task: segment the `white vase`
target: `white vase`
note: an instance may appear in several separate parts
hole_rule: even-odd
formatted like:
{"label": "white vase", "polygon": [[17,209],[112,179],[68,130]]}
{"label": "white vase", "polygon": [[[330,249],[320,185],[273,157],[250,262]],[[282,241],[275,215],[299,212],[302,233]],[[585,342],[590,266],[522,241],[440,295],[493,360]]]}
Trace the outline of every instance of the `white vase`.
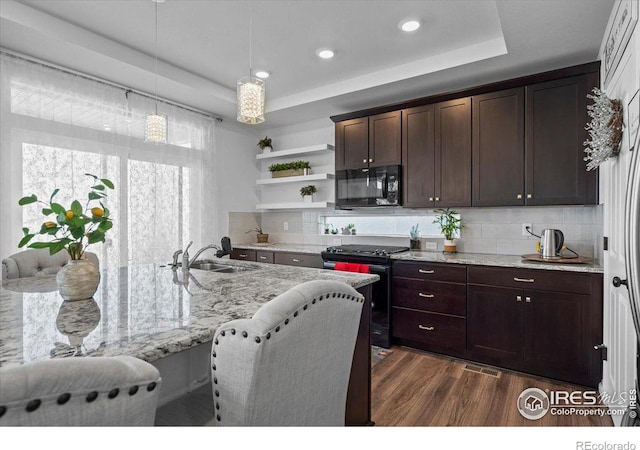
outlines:
{"label": "white vase", "polygon": [[100,273],[95,264],[88,260],[71,260],[59,270],[56,276],[57,283],[60,294],[64,300],[69,301],[84,300],[92,298],[98,287],[100,280]]}
{"label": "white vase", "polygon": [[306,195],[302,197],[304,198],[303,199],[304,203],[313,203],[313,195]]}
{"label": "white vase", "polygon": [[449,240],[445,239],[444,244],[444,252],[451,253],[456,253],[457,251],[455,240]]}

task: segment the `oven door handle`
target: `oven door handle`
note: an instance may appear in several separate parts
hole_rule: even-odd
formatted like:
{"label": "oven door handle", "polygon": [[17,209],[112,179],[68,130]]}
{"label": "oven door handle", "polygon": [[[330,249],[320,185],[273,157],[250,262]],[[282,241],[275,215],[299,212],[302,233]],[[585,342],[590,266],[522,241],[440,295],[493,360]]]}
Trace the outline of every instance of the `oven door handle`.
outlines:
{"label": "oven door handle", "polygon": [[[389,266],[378,265],[372,264],[362,264],[369,266],[371,273],[379,274],[380,273],[388,273],[390,268]],[[336,262],[327,261],[323,261],[323,268],[326,269],[335,270]]]}

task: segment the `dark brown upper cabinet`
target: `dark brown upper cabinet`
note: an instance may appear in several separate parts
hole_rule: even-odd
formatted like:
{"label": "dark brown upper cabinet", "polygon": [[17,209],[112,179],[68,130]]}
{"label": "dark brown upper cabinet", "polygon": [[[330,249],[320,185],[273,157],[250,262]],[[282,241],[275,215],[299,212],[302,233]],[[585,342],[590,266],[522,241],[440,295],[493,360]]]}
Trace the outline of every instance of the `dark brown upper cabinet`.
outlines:
{"label": "dark brown upper cabinet", "polygon": [[524,183],[524,87],[519,87],[472,97],[472,130],[473,142],[472,146],[473,174],[473,206],[520,206],[525,204]]}
{"label": "dark brown upper cabinet", "polygon": [[408,207],[423,207],[427,208],[465,206],[471,206],[471,120],[470,97],[403,110],[402,114],[402,146],[404,197],[403,206]]}
{"label": "dark brown upper cabinet", "polygon": [[592,74],[586,74],[526,86],[526,126],[525,154],[526,162],[525,189],[527,205],[548,205],[593,204],[597,203],[597,172],[586,172],[584,157],[584,142],[587,138],[585,126],[588,121],[586,93],[598,84],[598,78]]}
{"label": "dark brown upper cabinet", "polygon": [[353,169],[401,164],[401,111],[387,113],[336,123],[336,170],[347,169]]}
{"label": "dark brown upper cabinet", "polygon": [[368,166],[369,138],[369,122],[367,117],[335,123],[335,138],[336,142],[335,149],[335,165],[336,170],[357,168],[365,168]]}

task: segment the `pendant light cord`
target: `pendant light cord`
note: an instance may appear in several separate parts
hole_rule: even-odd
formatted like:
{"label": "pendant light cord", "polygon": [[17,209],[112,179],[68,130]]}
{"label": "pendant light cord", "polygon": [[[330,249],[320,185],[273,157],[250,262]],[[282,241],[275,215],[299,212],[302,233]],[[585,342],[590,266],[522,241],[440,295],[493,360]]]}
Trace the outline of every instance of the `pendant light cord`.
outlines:
{"label": "pendant light cord", "polygon": [[158,97],[157,90],[158,68],[158,49],[157,51],[158,43],[158,2],[154,1],[155,5],[155,84],[154,88],[155,102],[155,114],[157,115],[158,111],[157,109]]}
{"label": "pendant light cord", "polygon": [[249,21],[250,25],[249,36],[250,49],[249,56],[250,56],[249,61],[249,80],[251,80],[252,74],[252,8],[250,3],[249,6],[250,12],[249,17]]}

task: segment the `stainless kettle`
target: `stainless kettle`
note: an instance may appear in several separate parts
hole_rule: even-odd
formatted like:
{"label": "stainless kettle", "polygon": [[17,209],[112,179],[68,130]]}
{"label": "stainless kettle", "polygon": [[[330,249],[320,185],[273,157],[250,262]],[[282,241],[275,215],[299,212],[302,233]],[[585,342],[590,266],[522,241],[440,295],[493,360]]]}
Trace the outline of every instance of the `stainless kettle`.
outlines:
{"label": "stainless kettle", "polygon": [[559,230],[555,229],[544,229],[541,234],[540,249],[541,247],[541,254],[543,258],[555,259],[560,258],[560,252],[564,244],[564,237],[563,233]]}

